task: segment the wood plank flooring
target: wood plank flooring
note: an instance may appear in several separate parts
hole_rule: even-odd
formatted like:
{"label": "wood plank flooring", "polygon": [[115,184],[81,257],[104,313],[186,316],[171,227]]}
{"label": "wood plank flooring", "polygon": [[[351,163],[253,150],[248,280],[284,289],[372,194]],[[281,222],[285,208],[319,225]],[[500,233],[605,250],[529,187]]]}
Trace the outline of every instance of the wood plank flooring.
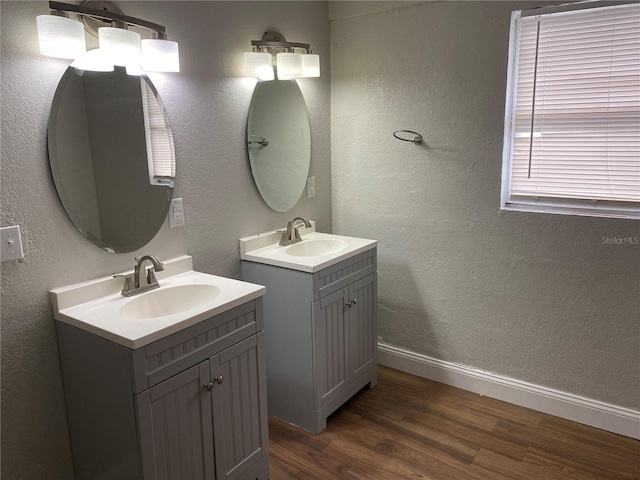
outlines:
{"label": "wood plank flooring", "polygon": [[500,480],[600,480],[617,479],[640,480],[640,441],[589,427],[417,377],[384,367],[379,367],[379,383],[374,389],[361,391],[329,419],[327,429],[319,435],[313,435],[275,418],[270,418],[269,425],[271,468],[271,480],[352,479],[399,480],[403,479]]}

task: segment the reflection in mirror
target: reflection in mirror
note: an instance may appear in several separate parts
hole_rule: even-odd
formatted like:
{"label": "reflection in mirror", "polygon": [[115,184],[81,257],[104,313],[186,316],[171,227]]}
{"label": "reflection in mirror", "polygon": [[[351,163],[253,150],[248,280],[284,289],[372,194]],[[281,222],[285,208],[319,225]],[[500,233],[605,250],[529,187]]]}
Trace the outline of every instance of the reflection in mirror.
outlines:
{"label": "reflection in mirror", "polygon": [[259,192],[266,203],[275,211],[286,212],[295,206],[304,191],[310,163],[310,127],[308,114],[302,93],[295,80],[275,81],[260,82],[256,85],[249,110],[247,128],[247,143],[252,174]]}
{"label": "reflection in mirror", "polygon": [[109,252],[124,253],[140,249],[152,239],[165,220],[173,193],[175,174],[175,155],[172,135],[167,116],[159,96],[148,78],[127,75],[125,69],[117,67],[114,72],[94,72],[77,70],[70,67],[62,77],[54,97],[48,131],[49,159],[54,182],[61,201],[74,226],[91,242]]}

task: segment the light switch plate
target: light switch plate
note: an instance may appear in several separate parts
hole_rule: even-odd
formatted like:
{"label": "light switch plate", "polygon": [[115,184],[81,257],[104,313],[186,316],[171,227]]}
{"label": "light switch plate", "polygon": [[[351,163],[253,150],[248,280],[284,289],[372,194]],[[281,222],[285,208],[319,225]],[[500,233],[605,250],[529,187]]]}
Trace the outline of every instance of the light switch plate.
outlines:
{"label": "light switch plate", "polygon": [[16,260],[21,261],[24,256],[22,245],[19,225],[13,225],[15,226],[4,227],[0,227],[0,240],[1,244],[0,261]]}
{"label": "light switch plate", "polygon": [[185,225],[184,211],[183,202],[183,198],[174,198],[171,202],[169,213],[169,224],[171,228]]}

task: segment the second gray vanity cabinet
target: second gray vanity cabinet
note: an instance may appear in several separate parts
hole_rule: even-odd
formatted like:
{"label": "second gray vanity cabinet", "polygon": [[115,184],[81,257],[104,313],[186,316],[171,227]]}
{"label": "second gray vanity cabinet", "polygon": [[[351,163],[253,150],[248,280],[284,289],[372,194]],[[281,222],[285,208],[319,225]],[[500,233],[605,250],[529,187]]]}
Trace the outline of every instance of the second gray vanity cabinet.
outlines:
{"label": "second gray vanity cabinet", "polygon": [[373,248],[320,271],[311,273],[243,260],[243,280],[266,286],[264,311],[268,406],[270,414],[314,433],[324,431],[327,417],[363,387],[376,385],[377,379],[376,347],[377,341],[377,292],[376,249]]}

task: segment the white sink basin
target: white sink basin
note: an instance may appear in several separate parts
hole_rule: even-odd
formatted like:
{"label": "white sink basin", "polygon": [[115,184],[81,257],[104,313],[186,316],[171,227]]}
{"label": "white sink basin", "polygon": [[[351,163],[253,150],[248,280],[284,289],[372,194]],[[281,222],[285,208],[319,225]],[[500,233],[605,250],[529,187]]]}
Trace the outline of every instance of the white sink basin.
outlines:
{"label": "white sink basin", "polygon": [[95,334],[131,349],[140,348],[164,337],[264,295],[265,287],[195,271],[190,255],[176,258],[164,261],[165,270],[156,273],[160,288],[131,297],[122,296],[123,279],[109,276],[52,290],[50,294],[56,319]]}
{"label": "white sink basin", "polygon": [[325,239],[319,240],[310,240],[290,246],[285,249],[285,253],[293,256],[304,257],[317,256],[337,253],[343,250],[347,247],[347,243],[343,240]]}
{"label": "white sink basin", "polygon": [[192,284],[188,285],[180,285],[151,291],[132,298],[123,305],[119,310],[120,315],[128,318],[137,319],[143,319],[161,317],[175,314],[185,312],[192,309],[200,307],[214,300],[220,294],[220,290],[216,285],[198,284]]}

